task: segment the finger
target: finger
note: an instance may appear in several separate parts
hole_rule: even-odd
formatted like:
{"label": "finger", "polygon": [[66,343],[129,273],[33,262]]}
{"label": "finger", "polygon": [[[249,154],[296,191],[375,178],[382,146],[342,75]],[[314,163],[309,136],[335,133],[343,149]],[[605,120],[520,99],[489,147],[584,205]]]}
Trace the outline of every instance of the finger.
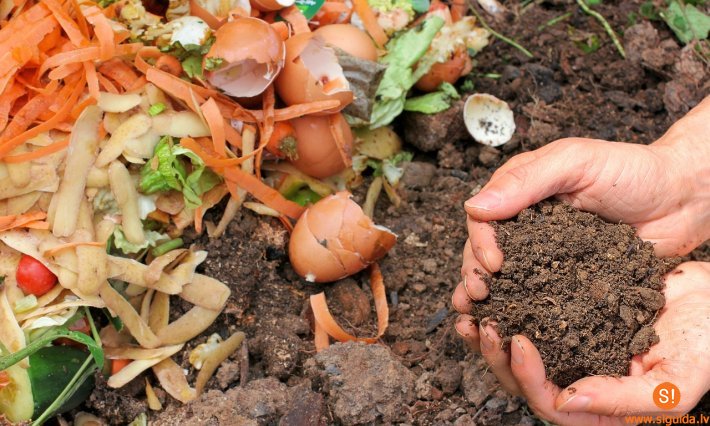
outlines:
{"label": "finger", "polygon": [[491,370],[495,375],[503,388],[510,393],[516,395],[520,395],[521,391],[512,373],[510,365],[510,354],[502,349],[503,343],[494,328],[495,322],[483,320],[479,326],[480,344],[481,352],[488,364]]}
{"label": "finger", "polygon": [[478,194],[466,201],[465,208],[468,214],[477,221],[486,221],[506,219],[512,217],[529,206],[558,193],[571,192],[576,189],[588,168],[584,166],[590,159],[577,155],[571,155],[574,151],[566,148],[585,140],[575,139],[554,142],[555,147],[534,160],[509,169],[497,179],[488,183]]}
{"label": "finger", "polygon": [[484,300],[489,295],[488,288],[484,281],[484,277],[489,275],[486,270],[481,264],[473,253],[470,242],[468,240],[464,248],[463,259],[463,264],[461,270],[461,275],[464,289],[470,298],[475,301]]}
{"label": "finger", "polygon": [[467,293],[465,289],[463,281],[458,284],[453,293],[452,298],[452,305],[456,311],[462,314],[470,314],[471,312],[473,302],[470,297]]}
{"label": "finger", "polygon": [[459,315],[454,326],[456,331],[470,349],[475,352],[480,352],[480,348],[478,327],[473,317],[469,315]]}
{"label": "finger", "polygon": [[520,166],[530,162],[534,160],[539,156],[538,150],[520,153],[516,155],[511,158],[495,171],[488,182],[493,182],[508,171],[512,169]]}
{"label": "finger", "polygon": [[531,409],[539,416],[550,422],[561,425],[578,425],[597,424],[601,423],[599,416],[585,413],[565,413],[557,411],[555,407],[555,401],[561,391],[559,387],[546,379],[544,366],[539,353],[533,344],[525,336],[515,335],[511,343],[511,370]]}
{"label": "finger", "polygon": [[503,252],[498,248],[494,229],[489,223],[476,221],[468,217],[467,220],[467,226],[472,249],[473,253],[482,266],[490,273],[498,272],[502,266],[503,258]]}

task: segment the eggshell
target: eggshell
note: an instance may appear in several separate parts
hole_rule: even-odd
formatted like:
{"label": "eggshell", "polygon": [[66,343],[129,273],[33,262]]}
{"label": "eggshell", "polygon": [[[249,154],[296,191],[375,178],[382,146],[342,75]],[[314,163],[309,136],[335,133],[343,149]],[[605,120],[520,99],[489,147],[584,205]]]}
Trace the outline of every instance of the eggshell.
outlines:
{"label": "eggshell", "polygon": [[482,144],[496,147],[504,144],[511,139],[516,127],[513,113],[507,103],[491,95],[478,93],[469,96],[464,104],[463,113],[464,122],[467,129],[476,141]]}
{"label": "eggshell", "polygon": [[228,22],[219,28],[215,34],[216,41],[205,57],[205,64],[209,58],[220,58],[225,62],[216,70],[206,73],[207,80],[213,85],[217,87],[229,95],[240,98],[249,98],[259,95],[274,81],[284,66],[285,54],[285,45],[283,41],[270,25],[261,19],[242,17],[234,21]]}
{"label": "eggshell", "polygon": [[467,74],[471,71],[472,67],[471,59],[465,50],[458,50],[448,61],[441,63],[435,63],[427,73],[419,79],[415,86],[418,89],[425,92],[434,92],[444,82],[453,84],[463,75]]}
{"label": "eggshell", "polygon": [[339,111],[353,101],[353,94],[338,62],[334,50],[326,46],[324,40],[313,33],[300,33],[286,40],[286,62],[283,70],[275,82],[275,87],[279,96],[286,104],[291,105],[328,100],[337,100],[341,105],[325,113],[331,113]]}
{"label": "eggshell", "polygon": [[341,49],[347,53],[358,58],[371,61],[376,61],[378,57],[375,45],[369,35],[353,25],[349,24],[334,24],[321,27],[314,32],[315,35],[322,38],[327,44]]}
{"label": "eggshell", "polygon": [[359,205],[350,199],[351,194],[347,192],[339,192],[321,200],[306,210],[295,225],[289,244],[289,254],[292,266],[299,275],[312,282],[329,282],[341,279],[365,269],[367,266],[383,257],[396,243],[396,235],[385,228],[374,224],[372,220],[364,214]]}
{"label": "eggshell", "polygon": [[316,178],[325,178],[340,172],[351,165],[351,161],[353,138],[350,128],[342,114],[336,113],[329,116],[306,116],[289,121],[295,131],[297,158],[291,162],[301,171]]}

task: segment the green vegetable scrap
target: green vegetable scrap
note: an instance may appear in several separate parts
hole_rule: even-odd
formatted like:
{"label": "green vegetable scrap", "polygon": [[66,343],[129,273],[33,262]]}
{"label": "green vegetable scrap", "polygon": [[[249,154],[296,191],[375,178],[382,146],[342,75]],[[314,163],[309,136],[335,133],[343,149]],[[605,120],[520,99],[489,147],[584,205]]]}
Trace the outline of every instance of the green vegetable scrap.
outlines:
{"label": "green vegetable scrap", "polygon": [[[162,51],[178,58],[181,62],[183,70],[188,77],[192,78],[196,77],[203,78],[202,64],[204,55],[208,53],[216,38],[212,35],[203,45],[191,44],[183,45],[179,42],[175,42],[165,47],[161,48]],[[215,62],[211,65],[217,67],[221,64],[221,58],[216,58],[220,60]]]}
{"label": "green vegetable scrap", "polygon": [[150,116],[154,116],[158,115],[164,111],[167,107],[164,103],[158,103],[151,105],[148,110],[148,112]]}
{"label": "green vegetable scrap", "polygon": [[694,40],[706,40],[710,31],[710,17],[691,4],[681,2],[677,0],[672,0],[669,4],[668,8],[660,13],[661,17],[674,32],[680,41],[686,44]]}
{"label": "green vegetable scrap", "polygon": [[204,161],[189,149],[173,144],[172,138],[165,136],[160,140],[155,149],[153,158],[145,164],[141,171],[140,189],[143,193],[150,194],[161,191],[175,190],[182,191],[186,207],[191,208],[199,207],[202,203],[200,196],[221,182],[221,178],[206,167]]}
{"label": "green vegetable scrap", "polygon": [[[401,33],[387,44],[388,53],[380,61],[388,66],[375,95],[375,102],[371,117],[371,128],[376,128],[384,126],[392,122],[404,109],[406,94],[422,76],[428,72],[433,63],[417,64],[419,60],[426,52],[435,36],[444,24],[444,20],[436,16],[432,16],[416,27]],[[416,71],[412,68],[417,63]]]}
{"label": "green vegetable scrap", "polygon": [[407,99],[405,103],[404,110],[407,111],[418,112],[428,114],[433,114],[447,110],[451,105],[451,100],[460,99],[460,95],[456,90],[454,86],[449,83],[443,82],[438,91],[430,93],[420,96]]}
{"label": "green vegetable scrap", "polygon": [[121,226],[116,226],[112,235],[113,237],[113,242],[114,246],[125,254],[131,254],[138,253],[149,247],[155,247],[158,241],[165,240],[169,240],[169,235],[161,233],[151,230],[144,231],[145,238],[144,242],[140,244],[135,244],[128,241],[125,236]]}

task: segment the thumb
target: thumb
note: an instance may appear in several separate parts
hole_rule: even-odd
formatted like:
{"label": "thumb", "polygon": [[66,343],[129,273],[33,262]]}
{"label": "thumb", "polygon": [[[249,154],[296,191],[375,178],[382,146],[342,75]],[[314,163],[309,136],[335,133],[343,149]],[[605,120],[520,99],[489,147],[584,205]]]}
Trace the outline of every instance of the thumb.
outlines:
{"label": "thumb", "polygon": [[501,175],[492,180],[476,195],[465,202],[465,210],[476,221],[487,221],[507,219],[514,216],[524,209],[544,199],[556,194],[575,190],[589,168],[584,166],[589,156],[574,155],[575,147],[584,141],[577,139],[555,141],[555,146],[545,154],[529,162],[510,168]]}
{"label": "thumb", "polygon": [[[619,417],[623,416],[655,413],[674,414],[684,413],[691,409],[695,403],[691,389],[686,388],[680,383],[676,383],[668,377],[663,377],[654,370],[643,375],[618,377],[596,376],[583,378],[568,387],[559,394],[555,404],[558,411],[565,412],[584,412],[607,416]],[[654,398],[660,398],[654,395],[654,391],[660,384],[669,382],[678,385],[677,395],[668,393],[668,397],[677,398],[677,405],[663,409],[654,402]]]}

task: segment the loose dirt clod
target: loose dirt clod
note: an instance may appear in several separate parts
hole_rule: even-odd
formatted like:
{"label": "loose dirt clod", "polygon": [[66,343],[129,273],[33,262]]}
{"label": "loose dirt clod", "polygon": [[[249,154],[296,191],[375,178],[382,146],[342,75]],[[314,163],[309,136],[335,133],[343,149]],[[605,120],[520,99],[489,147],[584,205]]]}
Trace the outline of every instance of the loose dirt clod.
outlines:
{"label": "loose dirt clod", "polygon": [[561,386],[566,386],[588,375],[627,375],[631,356],[645,351],[659,340],[652,326],[658,312],[664,304],[662,276],[679,263],[674,260],[663,260],[655,257],[651,243],[643,242],[629,225],[607,223],[593,214],[578,211],[564,204],[544,202],[521,212],[515,219],[494,224],[498,244],[504,254],[504,262],[499,273],[485,279],[490,289],[490,296],[484,301],[473,305],[473,317],[496,321],[499,334],[504,338],[504,346],[509,347],[512,335],[522,334],[531,339],[541,353],[549,379]]}

